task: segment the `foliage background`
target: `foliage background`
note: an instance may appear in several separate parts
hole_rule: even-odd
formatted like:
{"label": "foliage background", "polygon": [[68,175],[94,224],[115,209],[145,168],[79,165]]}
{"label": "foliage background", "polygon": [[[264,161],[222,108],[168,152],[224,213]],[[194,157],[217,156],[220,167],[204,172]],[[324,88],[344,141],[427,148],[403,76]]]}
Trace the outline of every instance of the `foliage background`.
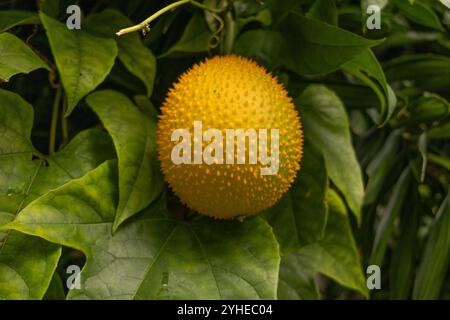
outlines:
{"label": "foliage background", "polygon": [[[187,4],[156,19],[145,38],[136,33],[117,38],[113,33],[142,20],[171,2],[167,1],[75,1],[83,9],[82,31],[66,29],[66,8],[74,2],[63,0],[17,1],[0,1],[0,299],[178,299],[183,298],[262,299],[448,299],[450,295],[450,207],[449,188],[450,11],[442,1],[409,0],[282,0],[206,0],[203,4],[212,11]],[[192,64],[214,54],[234,53],[254,58],[281,79],[294,99],[302,118],[306,140],[302,169],[292,189],[269,211],[243,221],[213,221],[186,210],[164,184],[156,159],[155,132],[158,108],[172,82]],[[381,266],[382,281],[380,290],[366,290],[366,267],[373,264]],[[366,30],[367,6],[375,3],[382,8],[381,30]],[[74,264],[82,266],[81,289],[66,290],[67,267]]]}

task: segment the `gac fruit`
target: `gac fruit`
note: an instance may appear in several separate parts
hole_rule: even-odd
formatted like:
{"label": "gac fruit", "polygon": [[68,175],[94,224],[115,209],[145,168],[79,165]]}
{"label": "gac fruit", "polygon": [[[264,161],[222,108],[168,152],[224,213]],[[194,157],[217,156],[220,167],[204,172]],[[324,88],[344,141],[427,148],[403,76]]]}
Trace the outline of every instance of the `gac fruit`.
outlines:
{"label": "gac fruit", "polygon": [[[158,155],[165,179],[173,191],[185,205],[201,214],[220,219],[240,218],[260,212],[274,205],[289,188],[293,182],[300,167],[303,140],[300,119],[291,98],[276,78],[252,60],[238,56],[215,56],[196,65],[182,75],[170,90],[161,108],[157,134]],[[227,133],[241,129],[245,132],[255,131],[260,133],[266,130],[268,138],[265,146],[259,139],[255,150],[250,135],[228,140]],[[179,135],[174,139],[173,133],[180,129],[193,139],[184,143],[185,148],[180,156],[187,161],[181,163],[174,160],[174,148],[180,147]],[[267,147],[267,156],[277,155],[276,169],[272,174],[262,174],[263,170],[270,165],[261,152],[261,147]],[[200,124],[204,130],[215,129],[216,135],[208,140],[194,132],[195,124]],[[213,163],[203,161],[201,152],[206,152],[212,141],[216,147],[210,154],[215,159]],[[246,157],[239,162],[239,138]],[[272,136],[270,132],[278,133],[278,141]],[[220,138],[217,134],[224,138],[220,141],[213,141]],[[233,149],[234,153],[225,153]],[[232,145],[225,146],[226,141]]]}

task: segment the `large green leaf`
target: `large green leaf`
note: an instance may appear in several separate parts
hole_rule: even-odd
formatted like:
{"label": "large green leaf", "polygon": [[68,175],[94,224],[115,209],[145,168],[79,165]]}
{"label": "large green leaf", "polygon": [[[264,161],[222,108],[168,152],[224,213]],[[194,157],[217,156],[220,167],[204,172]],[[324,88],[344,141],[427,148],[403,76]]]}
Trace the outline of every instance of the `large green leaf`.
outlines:
{"label": "large green leaf", "polygon": [[364,195],[364,192],[361,169],[356,157],[352,144],[347,115],[343,105],[335,93],[323,86],[317,85],[311,85],[305,89],[303,93],[297,98],[295,102],[302,117],[305,135],[313,145],[319,149],[324,156],[328,174],[331,180],[339,189],[343,194],[349,206],[359,221],[361,217],[361,207]]}
{"label": "large green leaf", "polygon": [[70,114],[79,101],[86,95],[97,87],[106,77],[112,68],[118,51],[117,46],[114,40],[101,38],[93,36],[81,30],[69,30],[66,25],[52,18],[41,12],[40,17],[41,21],[45,28],[56,63],[67,97],[67,108],[66,115]]}
{"label": "large green leaf", "polygon": [[368,40],[350,32],[313,18],[291,13],[281,22],[280,30],[258,29],[245,32],[237,39],[234,49],[235,53],[256,58],[274,67],[283,66],[301,75],[316,75],[325,74],[336,70],[372,46],[377,45],[379,41]]}
{"label": "large green leaf", "polygon": [[163,181],[157,160],[156,151],[156,121],[144,115],[126,96],[114,91],[100,91],[92,94],[87,98],[87,102],[97,114],[112,137],[117,151],[119,163],[119,201],[116,219],[114,223],[114,231],[125,220],[146,207],[161,193]]}
{"label": "large green leaf", "polygon": [[285,253],[297,249],[302,246],[320,240],[323,236],[327,218],[326,192],[328,185],[327,173],[323,157],[320,152],[311,146],[305,145],[304,154],[302,161],[301,169],[298,174],[299,175],[291,188],[282,198],[278,203],[267,211],[264,215],[272,226],[277,239],[280,244],[282,252]]}
{"label": "large green leaf", "polygon": [[435,218],[431,231],[427,240],[424,252],[421,258],[421,262],[417,274],[415,281],[413,295],[413,299],[438,299],[445,278],[448,272],[450,263],[450,193],[444,200]]}
{"label": "large green leaf", "polygon": [[318,297],[318,291],[314,282],[314,277],[317,272],[331,278],[340,284],[344,286],[357,291],[367,297],[367,289],[360,262],[357,248],[351,230],[347,214],[345,205],[338,195],[333,190],[329,189],[327,193],[328,197],[328,201],[329,215],[324,238],[316,243],[305,246],[295,252],[283,257],[280,269],[280,279],[278,291],[278,295],[279,299],[314,299]]}
{"label": "large green leaf", "polygon": [[[39,238],[22,234],[16,231],[9,231],[3,239],[0,239],[0,299],[41,299],[45,293],[52,277],[61,253],[60,246],[49,243]],[[2,221],[2,214],[0,211],[0,228],[8,221]]]}
{"label": "large green leaf", "polygon": [[377,45],[381,41],[369,40],[345,30],[318,20],[309,18],[295,13],[290,13],[280,26],[280,30],[286,40],[286,44],[283,63],[291,70],[300,74],[313,75],[325,74],[336,70],[362,52],[368,48]]}
{"label": "large green leaf", "polygon": [[130,72],[142,81],[146,88],[147,97],[151,95],[156,74],[156,60],[152,52],[143,44],[139,34],[135,33],[125,35],[117,38],[115,34],[118,30],[133,24],[128,18],[118,11],[113,9],[106,9],[106,10],[88,17],[86,23],[86,30],[98,36],[110,38],[116,38],[118,46],[118,57],[125,67]]}
{"label": "large green leaf", "polygon": [[21,25],[30,24],[37,22],[37,15],[33,12],[28,11],[10,10],[4,10],[0,12],[0,33],[8,30],[13,27]]}
{"label": "large green leaf", "polygon": [[[11,221],[29,202],[52,189],[57,187],[74,178],[80,177],[106,159],[114,156],[114,150],[108,135],[96,129],[85,131],[76,136],[63,150],[48,158],[46,167],[42,159],[32,161],[32,155],[36,153],[30,141],[30,137],[33,120],[33,108],[16,94],[0,89],[0,227]],[[13,299],[38,299],[42,298],[50,282],[61,252],[60,247],[37,238],[33,237],[11,230],[0,231],[0,298]]]}
{"label": "large green leaf", "polygon": [[20,73],[28,73],[34,70],[41,68],[49,69],[48,65],[27,45],[21,40],[15,36],[9,33],[2,33],[0,36],[0,80],[7,81],[13,76]]}
{"label": "large green leaf", "polygon": [[81,274],[81,289],[70,291],[68,298],[75,299],[251,299],[275,299],[276,293],[279,259],[278,245],[269,225],[258,217],[247,219],[243,222],[233,221],[228,222],[205,219],[190,223],[173,220],[167,217],[164,197],[139,216],[125,224],[113,235],[111,231],[115,215],[115,201],[117,195],[115,162],[107,162],[85,176],[51,192],[30,204],[8,227],[42,237],[52,242],[79,249],[85,253],[87,262]]}

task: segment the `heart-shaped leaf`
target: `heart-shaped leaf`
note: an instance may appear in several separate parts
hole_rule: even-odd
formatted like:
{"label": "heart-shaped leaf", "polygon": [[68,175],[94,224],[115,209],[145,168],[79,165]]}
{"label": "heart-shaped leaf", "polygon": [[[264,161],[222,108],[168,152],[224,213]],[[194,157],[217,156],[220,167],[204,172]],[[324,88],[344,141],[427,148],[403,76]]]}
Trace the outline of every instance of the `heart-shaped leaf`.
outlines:
{"label": "heart-shaped leaf", "polygon": [[81,30],[69,30],[66,25],[48,16],[44,13],[40,11],[40,19],[46,30],[50,44],[61,78],[67,97],[67,107],[66,116],[70,114],[78,102],[86,95],[95,89],[106,77],[112,68],[118,51],[117,46],[114,40],[101,38],[93,36]]}
{"label": "heart-shaped leaf", "polygon": [[181,222],[168,218],[163,197],[145,212],[125,224],[113,235],[111,231],[116,212],[114,204],[117,197],[116,176],[116,162],[106,162],[80,179],[75,180],[34,201],[7,227],[40,237],[62,245],[79,249],[86,254],[87,262],[81,274],[81,289],[71,291],[67,298],[74,299],[271,299],[276,298],[276,292],[279,258],[278,246],[270,227],[260,218],[250,218],[243,222],[235,221],[224,222],[207,219],[191,222]]}
{"label": "heart-shaped leaf", "polygon": [[[29,202],[55,188],[73,179],[81,176],[105,160],[114,157],[114,150],[111,142],[107,134],[97,129],[93,129],[82,132],[75,137],[63,150],[48,158],[46,162],[42,159],[32,160],[33,154],[37,154],[30,141],[30,137],[33,120],[33,108],[16,94],[0,89],[0,228],[11,221]],[[61,251],[60,247],[37,238],[26,235],[13,230],[2,230],[0,234],[0,298],[11,299],[41,299],[46,291],[58,262]]]}
{"label": "heart-shaped leaf", "polygon": [[0,36],[0,80],[8,81],[13,76],[20,73],[27,73],[40,68],[49,69],[48,65],[21,40],[15,36],[9,33],[2,33]]}

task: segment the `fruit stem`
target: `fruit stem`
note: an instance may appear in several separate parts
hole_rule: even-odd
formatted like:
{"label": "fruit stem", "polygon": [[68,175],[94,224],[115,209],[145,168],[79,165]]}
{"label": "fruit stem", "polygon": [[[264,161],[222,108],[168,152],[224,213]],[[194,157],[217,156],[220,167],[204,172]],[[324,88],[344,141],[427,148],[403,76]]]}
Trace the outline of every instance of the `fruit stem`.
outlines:
{"label": "fruit stem", "polygon": [[119,36],[129,33],[142,30],[147,30],[150,23],[157,18],[163,14],[169,11],[174,9],[179,6],[189,3],[204,10],[210,11],[216,13],[220,13],[221,10],[208,7],[196,1],[192,0],[180,0],[169,5],[163,8],[152,15],[137,25],[122,29],[115,34]]}
{"label": "fruit stem", "polygon": [[62,93],[62,88],[60,84],[57,88],[57,89],[53,105],[51,121],[50,133],[49,146],[49,154],[53,154],[55,152],[56,134],[58,115],[59,107],[61,99]]}

